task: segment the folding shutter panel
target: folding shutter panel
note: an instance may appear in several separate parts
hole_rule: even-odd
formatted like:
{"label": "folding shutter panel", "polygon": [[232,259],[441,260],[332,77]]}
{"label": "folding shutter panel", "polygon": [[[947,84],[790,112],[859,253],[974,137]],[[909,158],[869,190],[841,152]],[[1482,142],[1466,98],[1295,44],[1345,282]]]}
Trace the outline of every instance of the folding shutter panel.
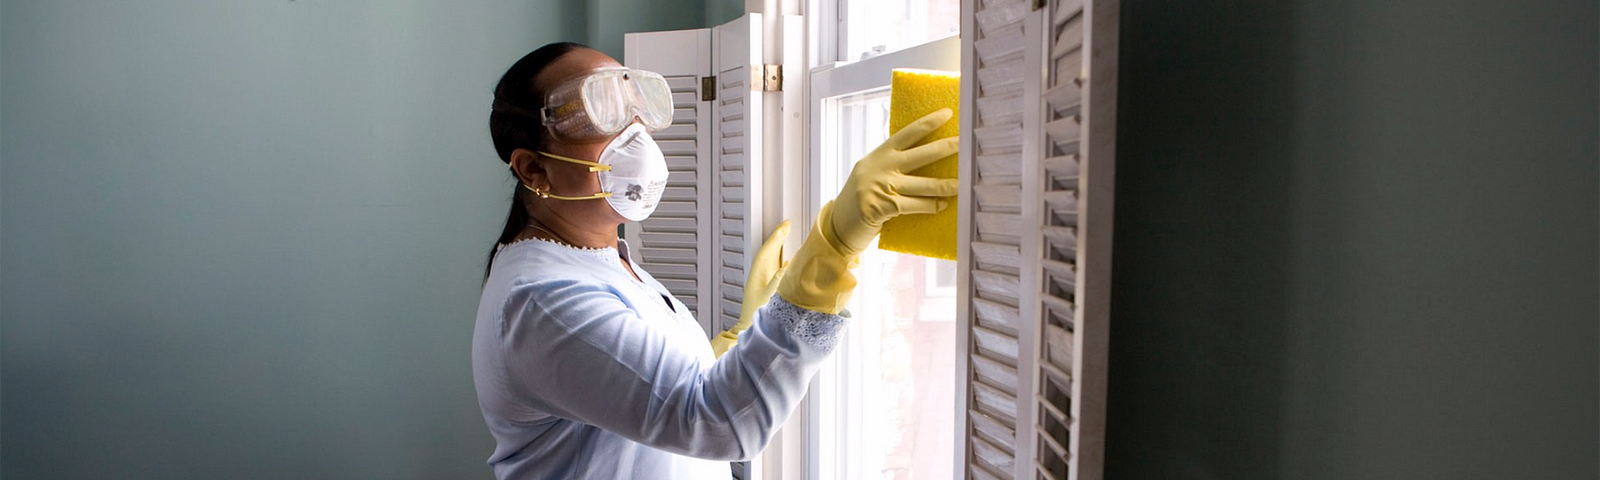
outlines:
{"label": "folding shutter panel", "polygon": [[964,211],[963,239],[970,255],[960,264],[968,282],[963,305],[968,349],[964,467],[971,478],[1099,479],[1102,475],[1105,368],[1109,299],[1111,204],[1114,147],[1116,0],[1055,0],[969,0],[968,43],[964,71],[978,80],[965,92],[969,149],[965,185],[972,199],[961,204]]}
{"label": "folding shutter panel", "polygon": [[1027,362],[1032,358],[1022,308],[1027,300],[1022,249],[1025,239],[1023,189],[1025,160],[1033,147],[1024,141],[1025,116],[1030,110],[1027,54],[1028,34],[1024,21],[1030,17],[1028,0],[969,0],[963,10],[976,13],[964,19],[963,58],[964,77],[975,81],[964,82],[963,148],[969,161],[962,179],[964,194],[959,202],[965,251],[958,264],[967,283],[959,309],[965,324],[966,372],[965,410],[964,447],[966,476],[977,479],[1016,478],[1019,466],[1027,464],[1030,388]]}
{"label": "folding shutter panel", "polygon": [[712,295],[716,303],[712,313],[717,331],[733,325],[739,318],[749,258],[762,240],[759,197],[756,191],[761,174],[762,94],[752,91],[752,68],[761,65],[762,43],[760,14],[752,13],[713,29],[713,57],[717,90],[714,109],[711,205],[714,222]]}
{"label": "folding shutter panel", "polygon": [[1043,135],[1034,139],[1042,143],[1041,186],[1043,218],[1041,222],[1043,244],[1037,267],[1043,280],[1039,294],[1040,312],[1039,332],[1041,340],[1037,394],[1038,408],[1035,425],[1037,464],[1041,478],[1064,479],[1071,475],[1074,430],[1073,393],[1075,367],[1075,328],[1078,270],[1077,252],[1079,159],[1081,150],[1082,101],[1080,80],[1082,35],[1081,0],[1051,2],[1045,27],[1046,41],[1044,107],[1042,113]]}
{"label": "folding shutter panel", "polygon": [[1042,144],[1044,155],[1039,173],[1043,197],[1043,248],[1040,259],[1042,317],[1037,429],[1039,478],[1058,479],[1099,479],[1103,477],[1104,413],[1109,322],[1115,145],[1116,73],[1119,0],[1049,0],[1046,30],[1045,83]]}
{"label": "folding shutter panel", "polygon": [[652,216],[641,222],[627,224],[624,229],[629,241],[640,256],[639,263],[691,310],[709,335],[714,331],[711,312],[715,311],[711,286],[713,251],[705,239],[712,238],[710,194],[715,176],[711,168],[713,102],[703,101],[702,80],[711,76],[712,34],[710,28],[678,31],[634,33],[626,34],[625,63],[629,67],[655,71],[665,76],[673,93],[674,107],[673,126],[653,134],[665,154],[669,170],[669,179],[660,204]]}
{"label": "folding shutter panel", "polygon": [[[715,332],[727,328],[737,322],[741,310],[746,274],[750,259],[762,240],[758,185],[761,174],[762,97],[758,81],[752,83],[752,76],[762,61],[761,14],[751,13],[713,29],[713,52],[712,56],[717,92],[713,105],[713,135],[711,204],[714,230],[709,242],[713,250],[711,295],[715,302],[707,317],[714,318]],[[750,461],[733,464],[733,477],[740,480],[752,478]]]}

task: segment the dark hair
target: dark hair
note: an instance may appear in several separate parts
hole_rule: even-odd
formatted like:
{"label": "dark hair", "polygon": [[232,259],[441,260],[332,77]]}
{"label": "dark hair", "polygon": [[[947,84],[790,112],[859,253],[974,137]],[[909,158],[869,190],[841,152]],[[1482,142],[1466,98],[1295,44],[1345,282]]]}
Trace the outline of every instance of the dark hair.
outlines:
{"label": "dark hair", "polygon": [[[545,68],[566,53],[591,47],[577,43],[562,42],[545,45],[527,54],[509,68],[494,89],[494,101],[489,119],[489,129],[496,152],[502,161],[510,164],[512,153],[518,149],[539,150],[544,128],[540,120],[530,112],[539,112],[543,105],[543,95],[535,89],[534,80]],[[489,275],[495,255],[500,245],[510,242],[527,224],[528,214],[524,205],[523,189],[519,178],[513,190],[509,214],[502,232],[489,253],[484,278]]]}

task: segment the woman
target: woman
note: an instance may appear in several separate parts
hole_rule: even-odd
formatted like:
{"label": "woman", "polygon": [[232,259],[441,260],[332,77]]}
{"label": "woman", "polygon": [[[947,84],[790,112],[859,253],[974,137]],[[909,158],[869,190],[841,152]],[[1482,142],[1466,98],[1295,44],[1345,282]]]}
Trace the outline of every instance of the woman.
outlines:
{"label": "woman", "polygon": [[474,334],[473,366],[480,407],[498,446],[488,461],[500,479],[639,478],[728,478],[728,462],[755,457],[805,394],[807,382],[833,348],[846,319],[840,312],[856,282],[847,268],[876,235],[883,221],[903,213],[933,213],[945,207],[956,183],[901,174],[957,152],[954,138],[909,148],[952,116],[947,109],[910,125],[858,163],[840,196],[825,209],[786,270],[778,258],[787,223],[757,252],[745,290],[745,330],[718,342],[727,352],[719,357],[686,307],[636,264],[616,233],[621,222],[643,220],[654,208],[667,175],[663,156],[648,132],[671,123],[671,96],[659,74],[623,68],[604,53],[576,44],[559,42],[535,50],[510,67],[496,88],[490,128],[496,150],[518,180],[508,221],[491,255]]}

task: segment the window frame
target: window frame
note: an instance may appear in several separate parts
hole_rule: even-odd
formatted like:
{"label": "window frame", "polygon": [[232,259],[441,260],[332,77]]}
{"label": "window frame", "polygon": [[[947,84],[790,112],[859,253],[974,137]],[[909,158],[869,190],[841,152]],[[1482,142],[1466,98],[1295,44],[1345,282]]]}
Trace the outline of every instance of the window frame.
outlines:
{"label": "window frame", "polygon": [[[852,59],[849,50],[849,9],[844,7],[845,3],[852,0],[806,0],[806,5],[809,55],[806,66],[809,70],[832,64],[852,63],[871,59]],[[882,56],[913,49],[942,41],[960,38],[960,32],[928,40],[920,44],[888,51],[874,56]],[[952,72],[960,68],[952,68]]]}

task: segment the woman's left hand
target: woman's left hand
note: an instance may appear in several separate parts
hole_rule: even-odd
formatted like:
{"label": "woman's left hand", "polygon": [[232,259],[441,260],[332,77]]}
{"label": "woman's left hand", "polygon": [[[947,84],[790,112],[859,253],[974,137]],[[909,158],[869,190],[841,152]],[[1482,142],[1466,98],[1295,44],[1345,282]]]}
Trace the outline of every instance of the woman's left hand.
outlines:
{"label": "woman's left hand", "polygon": [[736,344],[738,335],[751,325],[756,311],[768,302],[775,293],[788,265],[782,258],[783,245],[791,227],[789,221],[785,220],[775,228],[752,258],[743,292],[742,308],[739,319],[734,326],[716,335],[711,341],[715,355],[719,358]]}

